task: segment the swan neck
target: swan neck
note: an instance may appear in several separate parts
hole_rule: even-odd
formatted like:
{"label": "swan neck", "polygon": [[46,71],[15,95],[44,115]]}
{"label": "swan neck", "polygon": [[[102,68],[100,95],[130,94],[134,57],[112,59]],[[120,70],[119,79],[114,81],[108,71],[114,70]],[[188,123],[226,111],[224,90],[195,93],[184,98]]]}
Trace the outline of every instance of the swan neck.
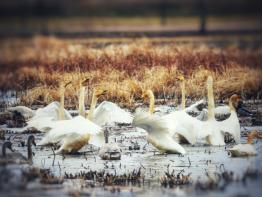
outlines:
{"label": "swan neck", "polygon": [[28,153],[28,161],[32,162],[33,155],[32,148],[32,140],[30,139],[28,139],[27,147]]}
{"label": "swan neck", "polygon": [[155,104],[154,106],[155,100],[154,95],[152,91],[150,91],[148,96],[149,96],[150,101],[149,99],[150,103],[149,101],[149,113],[152,114],[154,113]]}
{"label": "swan neck", "polygon": [[65,119],[64,106],[64,99],[65,91],[64,87],[60,87],[60,100],[59,115],[59,120],[64,120]]}
{"label": "swan neck", "polygon": [[91,122],[93,119],[93,115],[95,108],[95,107],[97,103],[98,98],[97,97],[95,93],[95,92],[94,90],[91,103],[90,108],[88,115],[88,118]]}
{"label": "swan neck", "polygon": [[230,111],[236,111],[236,107],[235,109],[232,99],[230,97],[229,103]]}
{"label": "swan neck", "polygon": [[109,132],[107,128],[104,132],[105,141],[106,145],[109,141],[108,139],[109,137]]}
{"label": "swan neck", "polygon": [[185,109],[185,105],[186,101],[185,96],[185,83],[184,79],[181,83],[181,98],[182,96],[181,100],[182,98],[181,103],[181,108],[184,109]]}
{"label": "swan neck", "polygon": [[79,101],[79,115],[83,116],[84,118],[85,116],[85,99],[84,101],[85,95],[85,87],[81,86],[80,88]]}
{"label": "swan neck", "polygon": [[247,144],[253,144],[253,141],[255,137],[253,133],[252,133],[248,135],[247,140]]}
{"label": "swan neck", "polygon": [[213,81],[211,77],[209,81],[208,79],[207,87],[208,99],[208,119],[214,119],[215,115],[214,114],[215,105],[214,101],[213,86]]}
{"label": "swan neck", "polygon": [[6,144],[4,143],[2,147],[2,156],[5,157],[6,157]]}

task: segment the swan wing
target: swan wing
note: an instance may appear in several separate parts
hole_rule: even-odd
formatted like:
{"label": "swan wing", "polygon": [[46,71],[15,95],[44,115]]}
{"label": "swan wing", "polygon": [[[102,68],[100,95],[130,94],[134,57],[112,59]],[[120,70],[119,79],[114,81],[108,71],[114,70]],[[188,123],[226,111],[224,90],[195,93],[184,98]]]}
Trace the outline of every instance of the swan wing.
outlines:
{"label": "swan wing", "polygon": [[172,138],[169,134],[165,133],[164,134],[160,131],[161,132],[155,131],[153,132],[149,132],[147,138],[148,141],[154,146],[162,152],[177,153],[181,154],[185,154],[186,153],[185,149]]}
{"label": "swan wing", "polygon": [[159,117],[154,115],[152,115],[146,112],[141,111],[137,111],[134,118],[133,123],[134,126],[142,128],[147,131],[148,134],[147,139],[150,143],[162,152],[168,152],[185,154],[186,152],[183,147],[174,141],[169,131],[165,121]]}
{"label": "swan wing", "polygon": [[53,124],[54,124],[54,118],[52,117],[41,117],[36,119],[37,118],[32,119],[27,122],[27,127],[26,125],[25,129],[33,127],[34,128],[35,128],[40,131],[45,132],[51,129]]}
{"label": "swan wing", "polygon": [[83,134],[88,133],[93,135],[101,133],[102,131],[101,127],[100,127],[94,123],[87,119],[81,116],[77,116],[70,120],[66,120],[56,121],[57,126],[53,129],[62,130],[67,133],[70,133],[74,131],[78,133]]}
{"label": "swan wing", "polygon": [[25,106],[16,106],[14,107],[8,107],[7,110],[9,112],[17,112],[21,114],[25,119],[29,119],[33,117],[35,114],[35,112],[31,109]]}
{"label": "swan wing", "polygon": [[79,135],[83,135],[87,134],[96,135],[102,133],[102,129],[98,126],[97,125],[81,116],[77,116],[70,120],[66,120],[54,121],[53,126],[52,124],[53,127],[46,135],[43,139],[40,144],[43,144],[56,143],[60,141],[66,136],[74,134]]}
{"label": "swan wing", "polygon": [[139,127],[145,130],[149,133],[156,132],[160,132],[164,133],[169,134],[168,128],[165,121],[159,117],[155,115],[149,114],[148,112],[140,111],[136,111],[136,113],[135,113],[132,125],[138,127]]}
{"label": "swan wing", "polygon": [[215,115],[218,116],[230,114],[230,107],[226,105],[224,106],[219,106],[214,109]]}
{"label": "swan wing", "polygon": [[231,114],[229,118],[223,121],[217,121],[217,126],[221,131],[230,133],[233,136],[236,143],[240,143],[241,134],[240,133],[240,125],[239,120],[236,113],[235,112],[231,112]]}
{"label": "swan wing", "polygon": [[224,145],[225,145],[224,138],[224,132],[221,131],[217,124],[219,122],[214,119],[212,119],[204,122],[200,134],[203,137],[201,138],[205,138],[208,144],[217,146]]}
{"label": "swan wing", "polygon": [[179,111],[177,111],[162,117],[166,123],[167,126],[171,136],[173,136],[177,133],[181,135],[191,144],[195,144],[195,143],[200,131],[200,129],[202,126],[202,122],[193,117],[189,115],[183,110]]}
{"label": "swan wing", "polygon": [[200,113],[200,112],[204,107],[206,103],[206,101],[207,100],[203,99],[199,101],[198,101],[190,106],[184,109],[185,112],[191,114],[196,113]]}
{"label": "swan wing", "polygon": [[106,101],[104,101],[95,109],[94,114],[94,122],[99,125],[112,124],[117,122],[118,123],[127,123],[127,124],[131,123],[133,118],[132,115],[119,107],[114,103]]}
{"label": "swan wing", "polygon": [[[37,109],[34,117],[32,118],[35,119],[36,119],[44,117],[51,117],[55,119],[53,120],[59,120],[59,112],[58,114],[60,104],[56,101],[55,101],[51,103],[46,106],[47,107]],[[72,117],[70,113],[66,110],[64,108],[64,111],[66,119],[72,119]]]}

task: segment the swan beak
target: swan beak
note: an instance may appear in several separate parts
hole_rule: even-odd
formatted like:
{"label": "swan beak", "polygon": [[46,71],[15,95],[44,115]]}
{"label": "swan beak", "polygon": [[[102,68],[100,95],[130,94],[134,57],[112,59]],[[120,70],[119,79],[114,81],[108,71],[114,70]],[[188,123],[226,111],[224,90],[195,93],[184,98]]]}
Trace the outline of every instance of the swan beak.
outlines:
{"label": "swan beak", "polygon": [[64,88],[66,88],[70,83],[71,85],[72,81],[69,82],[64,85]]}
{"label": "swan beak", "polygon": [[107,90],[103,90],[103,92],[99,95],[104,96],[107,92]]}
{"label": "swan beak", "polygon": [[89,82],[89,80],[91,79],[87,78],[86,79],[81,82],[81,83],[83,86],[87,86]]}
{"label": "swan beak", "polygon": [[175,78],[178,80],[176,81],[183,81],[184,79],[184,77],[183,76],[179,76]]}

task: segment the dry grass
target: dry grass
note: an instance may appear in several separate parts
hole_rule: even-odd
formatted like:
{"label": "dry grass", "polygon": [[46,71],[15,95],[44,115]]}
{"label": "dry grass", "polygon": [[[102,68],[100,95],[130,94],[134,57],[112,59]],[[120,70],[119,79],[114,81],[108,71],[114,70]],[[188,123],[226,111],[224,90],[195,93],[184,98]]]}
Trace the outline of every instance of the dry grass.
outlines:
{"label": "dry grass", "polygon": [[[61,81],[77,81],[81,79],[89,78],[87,104],[89,101],[92,88],[96,86],[108,90],[108,94],[102,99],[110,100],[128,106],[132,106],[139,97],[142,88],[149,88],[153,90],[156,97],[163,98],[174,98],[180,96],[179,82],[175,79],[179,75],[184,75],[186,79],[187,95],[195,98],[199,98],[205,96],[205,82],[208,75],[212,75],[215,82],[214,86],[216,97],[224,98],[233,93],[237,93],[249,96],[253,95],[256,96],[261,89],[261,49],[241,49],[235,46],[230,46],[223,49],[216,47],[210,47],[205,45],[178,44],[175,42],[153,42],[148,39],[138,39],[131,42],[117,42],[113,44],[102,42],[78,42],[75,40],[62,40],[51,37],[36,37],[29,40],[7,40],[2,42],[0,46],[0,88],[3,90],[14,89],[22,91],[22,102],[29,105],[37,102],[44,103],[48,103],[58,99],[58,86]],[[75,107],[78,96],[78,86],[73,84],[67,88],[66,97],[67,102]]]}

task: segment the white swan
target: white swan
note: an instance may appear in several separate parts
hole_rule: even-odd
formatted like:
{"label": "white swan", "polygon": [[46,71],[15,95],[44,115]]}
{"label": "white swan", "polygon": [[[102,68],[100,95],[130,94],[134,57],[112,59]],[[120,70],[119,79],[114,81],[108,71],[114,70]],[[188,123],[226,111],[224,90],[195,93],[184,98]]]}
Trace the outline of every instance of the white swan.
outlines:
{"label": "white swan", "polygon": [[53,121],[62,120],[67,120],[72,119],[72,117],[70,113],[66,110],[64,108],[64,99],[65,89],[66,87],[69,83],[65,85],[63,84],[60,85],[59,93],[60,91],[60,103],[56,101],[53,102],[47,105],[46,107],[37,109],[34,116],[27,122],[28,125],[24,128],[28,128],[33,127],[41,131],[45,132],[51,129],[52,127]]}
{"label": "white swan", "polygon": [[147,141],[150,143],[162,153],[166,152],[169,153],[174,153],[185,154],[186,152],[184,148],[180,145],[174,141],[174,140],[171,136],[168,129],[167,130],[166,124],[161,121],[160,122],[160,117],[149,114],[149,113],[137,110],[134,117],[132,125],[143,129],[147,131]]}
{"label": "white swan", "polygon": [[186,152],[184,148],[173,140],[164,122],[160,121],[160,117],[153,115],[154,111],[154,95],[152,91],[150,90],[146,90],[148,91],[143,92],[142,97],[144,99],[149,98],[150,100],[149,107],[149,111],[147,112],[142,111],[137,109],[135,114],[134,117],[132,125],[143,129],[147,131],[147,141],[149,142],[155,147],[162,153],[166,152],[169,153],[174,153],[185,154]]}
{"label": "white swan", "polygon": [[[58,153],[75,153],[85,145],[91,140],[92,136],[101,135],[102,135],[102,129],[98,126],[90,121],[81,116],[76,116],[78,117],[75,117],[70,120],[64,120],[58,121],[56,122],[56,126],[49,131],[46,135],[38,144],[39,145],[60,144],[60,148],[56,151],[56,155]],[[98,146],[102,145],[99,142],[99,144],[94,141],[94,142],[91,143]]]}
{"label": "white swan", "polygon": [[181,110],[173,112],[170,114],[161,117],[161,121],[165,122],[165,124],[169,131],[171,136],[179,135],[179,140],[183,140],[191,144],[195,144],[199,138],[206,139],[206,142],[211,145],[224,145],[224,134],[221,130],[224,126],[227,127],[226,123],[222,124],[222,121],[220,124],[215,120],[214,115],[214,105],[213,90],[213,86],[212,88],[213,82],[212,77],[208,77],[207,85],[208,93],[208,121],[201,121],[187,114],[185,110]]}
{"label": "white swan", "polygon": [[231,110],[231,114],[229,118],[223,121],[218,121],[215,119],[215,115],[214,110],[215,109],[213,91],[213,80],[211,76],[209,76],[207,81],[208,101],[208,117],[207,121],[202,121],[198,123],[196,127],[199,134],[199,137],[204,138],[205,138],[207,143],[211,145],[225,145],[224,138],[225,131],[231,134],[232,134],[236,143],[240,143],[240,126],[238,118],[236,113],[236,109],[239,105],[241,99],[240,97],[236,95],[232,95],[230,99],[229,100],[229,106]]}
{"label": "white swan", "polygon": [[229,133],[233,136],[236,143],[240,143],[240,137],[241,139],[240,130],[240,125],[236,110],[239,108],[241,108],[240,103],[241,105],[242,101],[241,97],[235,94],[230,97],[229,102],[230,113],[230,117],[223,121],[216,121],[217,128],[218,126],[222,132],[223,131],[224,133],[228,132]]}
{"label": "white swan", "polygon": [[162,116],[162,121],[165,122],[167,128],[168,128],[170,135],[174,137],[175,138],[177,136],[180,143],[186,143],[195,144],[198,136],[199,129],[198,125],[201,126],[196,118],[189,115],[189,114],[198,113],[199,111],[198,106],[203,104],[206,101],[204,100],[199,101],[187,108],[185,108],[185,80],[183,76],[179,76],[178,78],[181,83],[181,109],[177,111],[175,111],[169,114]]}
{"label": "white swan", "polygon": [[229,153],[230,151],[232,157],[240,157],[253,156],[257,155],[257,152],[255,148],[252,144],[253,144],[253,140],[254,138],[258,138],[261,139],[261,137],[257,131],[252,131],[248,136],[247,140],[247,144],[240,144],[236,145],[230,149],[229,148]]}
{"label": "white swan", "polygon": [[[175,134],[179,136],[179,141],[183,141],[188,142],[192,144],[196,144],[197,132],[193,129],[193,125],[196,121],[198,124],[198,120],[195,120],[195,118],[191,116],[186,113],[186,109],[173,112],[169,114],[161,116],[160,119],[163,125],[165,121],[165,123],[167,128],[170,133],[171,136],[174,136]],[[149,99],[149,114],[153,114],[155,110],[154,100],[155,102],[155,100],[153,92],[151,90],[147,90],[143,92],[142,96],[143,100]],[[196,106],[191,107],[195,109]],[[191,123],[193,124],[189,124],[189,120]],[[182,100],[184,100],[183,98],[182,96]]]}
{"label": "white swan", "polygon": [[210,75],[207,80],[207,87],[208,107],[208,117],[207,121],[202,121],[201,124],[201,129],[199,132],[199,136],[206,139],[206,142],[211,145],[225,145],[224,138],[224,134],[218,125],[219,122],[215,119],[214,109],[215,109],[214,97],[213,90],[213,79]]}
{"label": "white swan", "polygon": [[[50,127],[52,128],[46,135],[38,144],[39,145],[59,144],[60,146],[59,150],[56,151],[56,153],[75,153],[85,145],[88,143],[101,147],[104,143],[104,139],[103,134],[101,127],[97,125],[88,119],[80,115],[79,115],[69,120],[64,120],[54,121],[50,123]],[[97,90],[92,93],[97,97],[105,93],[103,91]],[[91,105],[93,109],[96,102],[93,98]],[[79,99],[82,97],[80,95]],[[90,111],[92,114],[92,109]],[[78,113],[81,114],[81,111]],[[80,94],[82,94],[81,92],[80,90]],[[81,108],[78,109],[81,110]],[[83,101],[78,101],[81,102]]]}

